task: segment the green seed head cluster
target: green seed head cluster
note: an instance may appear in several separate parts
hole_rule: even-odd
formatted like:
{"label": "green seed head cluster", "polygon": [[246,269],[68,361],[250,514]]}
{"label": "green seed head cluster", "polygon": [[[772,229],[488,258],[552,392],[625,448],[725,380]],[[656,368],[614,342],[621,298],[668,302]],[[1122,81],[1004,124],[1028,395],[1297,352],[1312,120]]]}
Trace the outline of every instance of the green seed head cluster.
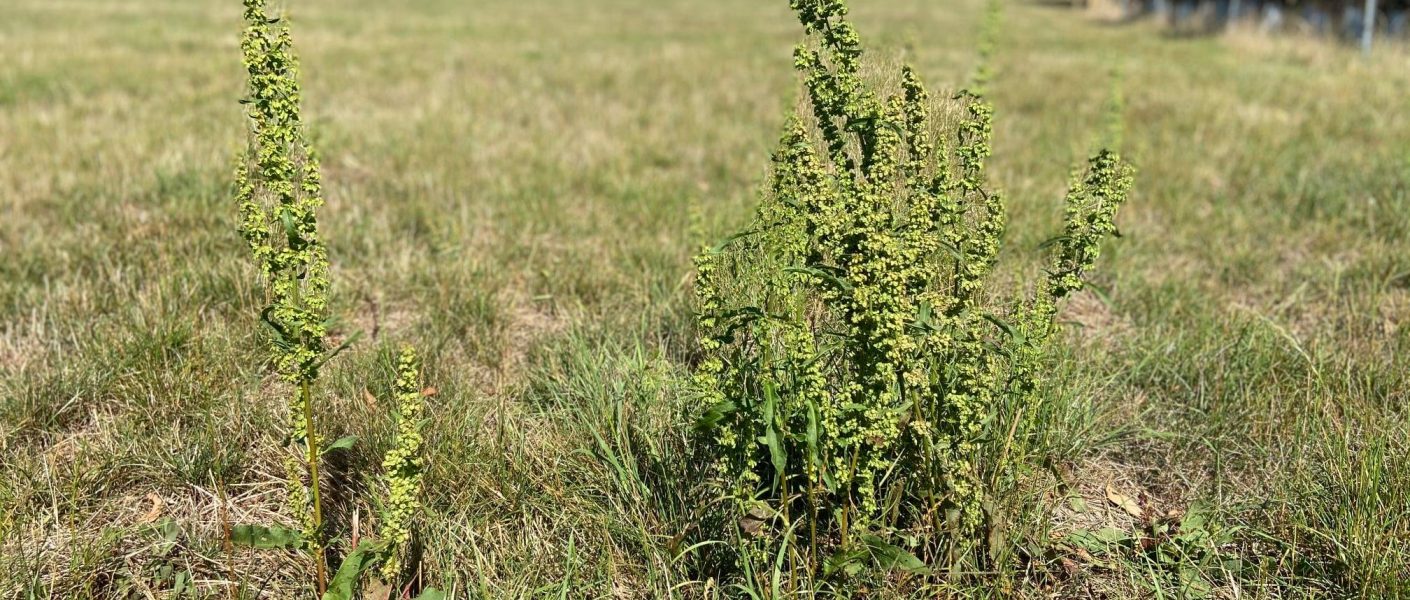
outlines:
{"label": "green seed head cluster", "polygon": [[1128,193],[1133,180],[1131,168],[1125,164],[1115,152],[1103,149],[1089,160],[1089,166],[1085,174],[1074,173],[1066,200],[1065,230],[1059,242],[1048,277],[1038,295],[1039,306],[1047,312],[1055,311],[1046,300],[1057,301],[1084,286],[1083,275],[1094,265],[1100,254],[1100,242],[1117,231],[1114,221],[1116,212]]}
{"label": "green seed head cluster", "polygon": [[419,493],[423,469],[421,420],[425,402],[421,387],[421,364],[414,348],[407,346],[402,349],[398,361],[395,390],[397,434],[394,446],[385,455],[382,465],[388,491],[381,520],[381,533],[388,544],[387,559],[383,565],[383,579],[393,582],[400,573],[413,536],[412,525],[420,507]]}
{"label": "green seed head cluster", "polygon": [[235,193],[241,217],[240,230],[265,281],[266,303],[260,315],[272,331],[271,358],[283,380],[297,388],[291,395],[287,419],[288,441],[303,456],[286,458],[290,503],[303,527],[305,546],[322,556],[322,522],[318,475],[320,438],[314,425],[313,388],[321,363],[329,358],[324,344],[327,333],[329,276],[327,251],[319,236],[315,212],[323,204],[319,163],[304,134],[301,118],[297,63],[288,26],[271,27],[279,21],[268,17],[264,0],[244,0],[245,27],[241,43],[248,80],[248,96],[244,101],[250,122],[247,150],[239,155],[235,175]]}
{"label": "green seed head cluster", "polygon": [[303,483],[308,479],[307,466],[297,456],[285,455],[283,462],[286,486],[288,495],[287,500],[288,506],[292,508],[303,536],[301,546],[302,550],[316,550],[322,523],[317,522],[312,506],[311,487]]}
{"label": "green seed head cluster", "polygon": [[[323,203],[318,159],[304,135],[301,119],[297,63],[287,25],[274,32],[263,0],[245,0],[246,25],[241,44],[250,81],[246,103],[251,124],[250,149],[239,157],[236,173],[236,192],[242,218],[241,231],[267,283],[267,306],[262,316],[275,332],[274,359],[282,378],[294,384],[315,380],[324,357],[329,285],[327,251],[318,234],[316,211]],[[295,440],[307,440],[302,409],[296,400],[290,424]]]}
{"label": "green seed head cluster", "polygon": [[[1048,278],[1007,316],[988,312],[987,282],[998,255],[1006,220],[1002,197],[986,187],[985,162],[991,153],[992,107],[969,92],[954,98],[960,121],[947,132],[937,125],[929,96],[911,68],[901,69],[899,89],[888,91],[860,76],[862,48],[841,0],[791,0],[810,38],[794,52],[808,104],[789,120],[773,160],[773,174],[752,227],[697,256],[697,301],[703,358],[695,378],[703,400],[701,424],[718,456],[715,479],[742,515],[776,514],[786,525],[752,534],[768,540],[771,531],[812,531],[812,547],[846,547],[863,536],[909,528],[973,538],[983,523],[986,501],[976,458],[988,423],[1001,397],[1032,397],[1041,348],[1060,298],[1081,286],[1081,276],[1092,264],[1131,179],[1128,170],[1114,155],[1102,152],[1068,197],[1068,225]],[[1030,328],[1042,337],[1023,337]]]}

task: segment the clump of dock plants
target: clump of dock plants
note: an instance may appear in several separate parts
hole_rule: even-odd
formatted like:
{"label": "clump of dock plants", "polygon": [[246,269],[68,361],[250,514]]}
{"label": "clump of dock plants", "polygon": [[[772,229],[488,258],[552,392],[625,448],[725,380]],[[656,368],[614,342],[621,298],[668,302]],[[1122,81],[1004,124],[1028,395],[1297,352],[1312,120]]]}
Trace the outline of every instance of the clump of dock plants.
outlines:
{"label": "clump of dock plants", "polygon": [[[1047,272],[1029,287],[1004,300],[992,278],[1006,223],[1004,200],[986,181],[994,109],[978,95],[965,91],[945,102],[933,102],[913,68],[903,67],[892,84],[863,77],[863,48],[842,0],[791,0],[808,38],[793,53],[807,99],[788,121],[773,160],[772,174],[752,226],[697,256],[698,325],[704,357],[695,376],[701,400],[699,427],[714,458],[712,478],[733,543],[735,565],[749,585],[777,585],[779,568],[846,581],[873,566],[923,573],[974,571],[992,567],[997,519],[987,483],[1013,467],[991,449],[1016,433],[995,430],[1001,405],[1007,414],[1033,415],[1042,377],[1042,360],[1061,300],[1081,288],[1131,184],[1131,169],[1111,151],[1098,152],[1071,183],[1063,233],[1053,239]],[[952,124],[937,115],[958,114]]]}
{"label": "clump of dock plants", "polygon": [[[409,346],[398,356],[395,392],[396,441],[383,462],[387,491],[381,522],[381,539],[367,540],[350,549],[330,579],[327,573],[328,534],[325,529],[320,466],[326,452],[351,446],[356,440],[349,435],[326,445],[318,413],[318,379],[325,364],[354,341],[331,349],[328,340],[330,278],[328,252],[318,230],[317,211],[323,204],[319,159],[308,139],[300,113],[299,75],[290,29],[282,19],[269,18],[264,0],[244,0],[245,27],[241,43],[248,80],[248,96],[243,102],[250,120],[248,147],[238,158],[235,176],[235,193],[241,217],[240,231],[263,278],[266,303],[259,316],[268,327],[270,359],[289,392],[285,442],[290,451],[285,462],[289,504],[301,526],[297,532],[267,525],[240,525],[234,529],[234,540],[257,547],[299,549],[313,554],[316,591],[323,600],[349,600],[355,596],[364,575],[380,562],[382,577],[393,585],[400,583],[410,561],[413,525],[420,507],[422,390],[420,358]],[[439,592],[427,587],[421,598],[439,597]]]}

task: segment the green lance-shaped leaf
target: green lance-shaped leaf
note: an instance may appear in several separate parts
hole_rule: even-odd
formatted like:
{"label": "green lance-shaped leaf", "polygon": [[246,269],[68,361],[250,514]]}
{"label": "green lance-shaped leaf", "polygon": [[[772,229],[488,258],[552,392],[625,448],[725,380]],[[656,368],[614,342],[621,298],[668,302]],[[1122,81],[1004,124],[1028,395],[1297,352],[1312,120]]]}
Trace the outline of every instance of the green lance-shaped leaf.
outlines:
{"label": "green lance-shaped leaf", "polygon": [[363,574],[376,564],[378,556],[384,551],[383,542],[363,541],[352,552],[347,555],[329,583],[328,588],[322,596],[322,600],[355,600],[357,585]]}

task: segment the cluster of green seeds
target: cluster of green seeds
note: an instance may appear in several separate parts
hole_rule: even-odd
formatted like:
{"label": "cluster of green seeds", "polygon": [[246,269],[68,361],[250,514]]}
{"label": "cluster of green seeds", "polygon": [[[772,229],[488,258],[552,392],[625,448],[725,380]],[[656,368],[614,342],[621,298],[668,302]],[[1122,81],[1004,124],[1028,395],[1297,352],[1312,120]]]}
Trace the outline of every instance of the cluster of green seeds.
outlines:
{"label": "cluster of green seeds", "polygon": [[413,347],[407,346],[402,349],[397,364],[397,377],[394,390],[396,406],[396,438],[393,446],[386,454],[382,464],[387,493],[379,531],[388,545],[382,572],[384,581],[396,581],[401,573],[413,536],[413,521],[420,510],[420,490],[423,470],[421,421],[424,405],[421,383],[421,362]]}

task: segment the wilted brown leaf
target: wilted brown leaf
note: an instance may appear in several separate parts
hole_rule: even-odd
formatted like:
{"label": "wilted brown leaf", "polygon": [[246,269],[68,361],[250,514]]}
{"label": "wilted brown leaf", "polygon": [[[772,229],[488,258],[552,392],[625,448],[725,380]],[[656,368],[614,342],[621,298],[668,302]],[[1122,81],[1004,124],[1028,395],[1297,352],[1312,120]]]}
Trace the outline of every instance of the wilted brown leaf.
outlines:
{"label": "wilted brown leaf", "polygon": [[1119,492],[1109,483],[1106,488],[1106,495],[1108,500],[1132,517],[1138,519],[1143,519],[1145,512],[1136,500]]}
{"label": "wilted brown leaf", "polygon": [[137,521],[140,524],[146,524],[154,522],[162,515],[164,507],[164,502],[161,497],[154,493],[148,493],[145,498],[151,503],[149,510],[139,517]]}
{"label": "wilted brown leaf", "polygon": [[768,511],[761,508],[755,507],[739,520],[739,526],[747,535],[752,536],[759,535],[771,517]]}
{"label": "wilted brown leaf", "polygon": [[1075,549],[1075,554],[1079,560],[1080,560],[1084,563],[1092,563],[1096,561],[1095,557],[1087,550],[1079,547]]}
{"label": "wilted brown leaf", "polygon": [[363,587],[362,596],[362,600],[388,600],[392,598],[394,590],[391,585],[374,577],[369,580]]}

